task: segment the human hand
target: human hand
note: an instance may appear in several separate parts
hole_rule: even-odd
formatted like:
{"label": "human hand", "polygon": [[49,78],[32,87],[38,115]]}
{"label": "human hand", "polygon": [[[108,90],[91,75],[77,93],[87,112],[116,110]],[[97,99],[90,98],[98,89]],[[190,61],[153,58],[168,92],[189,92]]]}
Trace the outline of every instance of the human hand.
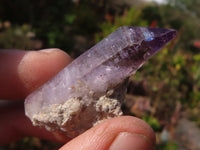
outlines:
{"label": "human hand", "polygon": [[96,150],[108,150],[106,149],[115,150],[153,150],[155,143],[155,136],[152,129],[143,121],[135,117],[125,116],[108,120],[94,127],[77,137],[71,140],[60,133],[56,132],[47,132],[44,128],[34,127],[28,118],[24,115],[23,101],[16,101],[22,99],[23,99],[30,93],[47,81],[72,61],[69,55],[58,49],[48,49],[40,51],[30,51],[8,50],[0,50],[0,99],[11,100],[9,101],[0,101],[0,144],[5,144],[19,139],[25,136],[32,136],[57,142],[66,143],[61,149],[64,150],[89,150],[87,149]]}

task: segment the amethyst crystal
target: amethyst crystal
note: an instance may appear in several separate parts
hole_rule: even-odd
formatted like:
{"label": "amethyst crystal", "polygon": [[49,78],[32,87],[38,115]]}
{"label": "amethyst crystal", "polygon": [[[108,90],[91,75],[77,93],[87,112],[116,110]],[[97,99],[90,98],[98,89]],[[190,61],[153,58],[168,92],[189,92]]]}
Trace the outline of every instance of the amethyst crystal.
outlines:
{"label": "amethyst crystal", "polygon": [[171,29],[150,28],[142,27],[131,27],[125,26],[119,28],[79,57],[50,80],[27,97],[25,101],[25,109],[26,115],[30,118],[34,125],[44,126],[50,130],[60,130],[70,137],[73,137],[83,132],[97,123],[103,120],[121,115],[122,113],[120,108],[121,100],[123,99],[126,92],[126,82],[129,76],[133,75],[147,60],[176,36],[176,31]]}

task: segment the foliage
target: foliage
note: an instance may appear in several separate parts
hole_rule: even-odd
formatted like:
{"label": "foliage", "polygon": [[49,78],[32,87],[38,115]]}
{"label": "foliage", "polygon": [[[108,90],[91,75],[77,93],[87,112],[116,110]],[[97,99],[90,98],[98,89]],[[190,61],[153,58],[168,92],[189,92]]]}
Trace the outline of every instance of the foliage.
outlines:
{"label": "foliage", "polygon": [[178,150],[178,149],[177,145],[173,142],[167,142],[169,143],[162,144],[156,147],[156,150]]}
{"label": "foliage", "polygon": [[6,21],[4,22],[0,22],[2,30],[0,33],[0,47],[3,48],[12,49],[10,48],[21,49],[30,49],[35,48],[32,45],[31,37],[32,39],[35,35],[33,31],[31,31],[31,27],[29,25],[25,24],[21,26],[12,26],[10,22]]}
{"label": "foliage", "polygon": [[141,118],[150,125],[154,131],[158,131],[160,129],[160,125],[158,120],[156,118],[149,116],[144,116],[146,117]]}
{"label": "foliage", "polygon": [[114,20],[114,22],[112,22],[109,20],[106,21],[101,24],[100,25],[101,32],[100,34],[96,34],[96,42],[98,42],[104,37],[105,37],[118,28],[118,27],[123,26],[128,26],[126,25],[133,26],[148,26],[148,22],[145,20],[141,18],[142,13],[142,9],[137,9],[134,7],[133,7],[128,10],[129,11],[124,11],[123,15],[121,16],[116,16]]}
{"label": "foliage", "polygon": [[[72,50],[76,41],[74,36],[81,35],[87,37],[93,35],[98,29],[98,22],[102,20],[104,13],[105,12],[100,10],[106,5],[102,5],[102,0],[95,1],[91,0],[80,1],[74,2],[70,0],[66,1],[67,0],[53,1],[43,0],[39,2],[38,1],[26,0],[14,1],[10,3],[5,0],[1,0],[0,3],[0,20],[4,21],[9,20],[15,27],[15,24],[20,26],[24,24],[30,24],[36,35],[39,40],[42,40],[43,44],[43,48],[54,47],[58,47],[69,52],[71,50]],[[3,48],[8,48],[6,44]]]}
{"label": "foliage", "polygon": [[199,21],[200,13],[200,9],[199,11],[200,4],[198,0],[169,0],[169,5],[165,5],[161,7],[160,8],[160,13],[163,19],[163,24],[168,25],[169,25],[174,28],[179,29],[181,35],[178,43],[179,47],[186,48],[190,48],[194,41],[194,39],[198,39],[199,38],[200,28],[199,29],[200,23],[200,19]]}
{"label": "foliage", "polygon": [[[183,20],[179,19],[174,23],[169,21],[172,15],[170,15],[171,11],[167,11],[166,7],[172,9],[172,7],[167,5],[168,6],[161,6],[161,8],[165,8],[166,13],[163,9],[161,13],[153,11],[154,12],[149,20],[145,19],[147,14],[148,13],[155,8],[157,9],[157,6],[150,6],[138,8],[137,9],[134,7],[124,12],[123,16],[116,16],[113,23],[109,21],[103,22],[100,26],[102,32],[96,35],[96,40],[98,41],[110,33],[118,27],[124,25],[141,26],[145,26],[149,25],[156,19],[163,18],[157,21],[157,25],[162,26],[174,27],[178,24],[177,28],[180,29],[179,35],[176,40],[176,41],[160,52],[149,61],[144,66],[141,71],[136,73],[136,77],[140,76],[139,79],[135,78],[132,80],[147,80],[147,85],[148,93],[152,100],[153,105],[156,110],[153,114],[162,119],[169,119],[173,112],[178,101],[193,107],[200,101],[199,92],[198,92],[200,87],[199,84],[200,80],[199,71],[199,54],[187,49],[189,48],[187,42],[184,42],[183,37],[186,39],[190,38],[194,40],[193,35],[186,35],[180,30],[183,28],[187,28],[192,31],[195,28],[188,27],[183,23],[178,23]],[[178,10],[173,9],[173,13]],[[165,23],[166,19],[170,22]],[[170,17],[162,17],[166,15]],[[185,48],[181,47],[185,44]],[[176,15],[177,15],[181,12],[177,12]],[[166,111],[169,113],[165,114]],[[163,113],[165,116],[163,118]]]}

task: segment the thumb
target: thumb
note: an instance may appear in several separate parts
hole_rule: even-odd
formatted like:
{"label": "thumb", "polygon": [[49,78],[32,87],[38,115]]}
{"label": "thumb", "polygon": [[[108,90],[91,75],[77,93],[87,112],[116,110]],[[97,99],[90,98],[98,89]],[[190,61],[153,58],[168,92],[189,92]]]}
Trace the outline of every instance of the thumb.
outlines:
{"label": "thumb", "polygon": [[90,129],[81,135],[74,139],[69,142],[62,147],[61,150],[89,150],[87,149],[96,150],[148,150],[153,150],[155,145],[155,136],[152,129],[143,121],[137,118],[128,116],[122,116],[124,117],[120,117],[108,120]]}

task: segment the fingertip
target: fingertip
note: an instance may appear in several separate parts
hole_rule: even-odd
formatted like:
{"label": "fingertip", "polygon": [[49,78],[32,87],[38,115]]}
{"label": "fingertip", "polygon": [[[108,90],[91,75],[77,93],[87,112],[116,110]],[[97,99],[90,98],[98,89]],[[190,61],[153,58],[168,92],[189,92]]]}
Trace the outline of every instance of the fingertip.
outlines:
{"label": "fingertip", "polygon": [[66,53],[63,51],[59,49],[53,48],[55,49],[47,49],[39,51],[30,51],[25,54],[21,60],[18,66],[18,75],[22,83],[27,91],[26,93],[28,94],[30,93],[47,81],[55,75],[67,65],[72,61],[71,57]]}
{"label": "fingertip", "polygon": [[[117,143],[124,142],[128,141],[127,139],[123,140],[122,139],[120,135],[126,135],[122,133],[129,133],[124,137],[126,138],[128,137],[130,143],[135,145],[136,148],[139,148],[134,141],[136,141],[141,144],[142,142],[143,146],[141,149],[142,150],[147,147],[150,149],[154,149],[155,141],[155,135],[153,131],[150,126],[143,121],[137,118],[129,116],[123,116],[121,117],[120,117],[108,120],[90,129],[81,135],[71,141],[62,147],[63,150],[66,149],[72,149],[76,150],[80,149],[80,147],[84,150],[88,149],[89,148],[99,150],[106,150],[110,148],[111,146],[116,147]],[[128,142],[124,144],[124,146],[128,146]],[[112,146],[113,144],[115,142],[114,146]]]}
{"label": "fingertip", "polygon": [[153,145],[155,145],[156,141],[156,138],[153,129],[144,121],[136,117],[130,116],[121,116],[111,119],[107,120],[101,124],[100,124],[93,128],[93,132],[98,135],[99,135],[102,133],[106,134],[108,136],[112,134],[116,137],[119,134],[123,132],[136,134],[140,135],[144,135],[152,144]]}
{"label": "fingertip", "polygon": [[72,61],[71,57],[66,53],[63,51],[59,49],[54,48],[52,49],[47,49],[39,51],[33,51],[11,50],[0,50],[0,84],[1,82],[0,91],[0,98],[5,99],[24,99],[27,95],[47,81],[55,75],[62,69]]}
{"label": "fingertip", "polygon": [[70,63],[72,60],[72,58],[67,53],[60,49],[56,48],[50,48],[48,49],[44,49],[37,51],[34,52],[40,52],[48,54],[52,54],[56,56],[54,57],[59,57],[61,61],[65,62],[62,64],[66,64],[66,65]]}

